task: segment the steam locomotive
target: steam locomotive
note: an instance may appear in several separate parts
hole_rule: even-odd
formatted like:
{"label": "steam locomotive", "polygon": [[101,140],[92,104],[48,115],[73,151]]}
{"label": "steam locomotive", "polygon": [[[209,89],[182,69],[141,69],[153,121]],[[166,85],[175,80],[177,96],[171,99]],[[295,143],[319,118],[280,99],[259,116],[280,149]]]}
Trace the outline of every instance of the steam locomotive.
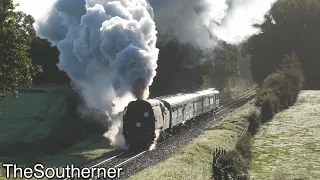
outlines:
{"label": "steam locomotive", "polygon": [[156,130],[161,132],[172,129],[177,126],[183,124],[189,120],[206,113],[214,113],[218,110],[219,102],[219,91],[213,88],[189,94],[182,94],[145,100],[138,100],[130,102],[125,109],[123,113],[123,134],[127,145],[131,151],[140,151],[149,148],[154,142],[156,135]]}

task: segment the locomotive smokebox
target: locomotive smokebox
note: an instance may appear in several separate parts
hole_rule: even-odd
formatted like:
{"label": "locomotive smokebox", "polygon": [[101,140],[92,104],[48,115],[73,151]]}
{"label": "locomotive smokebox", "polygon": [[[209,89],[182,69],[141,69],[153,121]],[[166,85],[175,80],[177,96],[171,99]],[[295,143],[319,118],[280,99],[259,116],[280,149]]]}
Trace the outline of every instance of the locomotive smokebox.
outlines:
{"label": "locomotive smokebox", "polygon": [[151,105],[149,102],[142,100],[137,100],[129,103],[124,112],[123,121],[123,134],[127,144],[132,151],[138,151],[148,149],[152,144],[155,137],[155,118],[153,110]]}

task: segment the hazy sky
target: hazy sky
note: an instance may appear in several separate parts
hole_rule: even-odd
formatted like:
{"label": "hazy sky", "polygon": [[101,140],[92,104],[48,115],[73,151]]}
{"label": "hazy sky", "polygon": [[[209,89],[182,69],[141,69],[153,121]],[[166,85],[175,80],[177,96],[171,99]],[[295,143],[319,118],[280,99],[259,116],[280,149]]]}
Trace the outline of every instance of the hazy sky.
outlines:
{"label": "hazy sky", "polygon": [[15,4],[18,3],[20,4],[18,8],[17,6],[17,10],[22,11],[33,16],[36,19],[41,18],[48,10],[52,4],[55,0],[13,0]]}

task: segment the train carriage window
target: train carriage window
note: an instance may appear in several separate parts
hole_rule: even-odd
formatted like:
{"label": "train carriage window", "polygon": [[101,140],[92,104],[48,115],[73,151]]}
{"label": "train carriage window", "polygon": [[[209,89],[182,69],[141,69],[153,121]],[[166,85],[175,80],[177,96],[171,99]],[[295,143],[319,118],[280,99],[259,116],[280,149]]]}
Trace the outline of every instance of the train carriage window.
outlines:
{"label": "train carriage window", "polygon": [[179,108],[179,112],[178,113],[180,117],[183,113],[182,108]]}
{"label": "train carriage window", "polygon": [[177,117],[177,111],[175,109],[172,113],[172,117],[174,118]]}

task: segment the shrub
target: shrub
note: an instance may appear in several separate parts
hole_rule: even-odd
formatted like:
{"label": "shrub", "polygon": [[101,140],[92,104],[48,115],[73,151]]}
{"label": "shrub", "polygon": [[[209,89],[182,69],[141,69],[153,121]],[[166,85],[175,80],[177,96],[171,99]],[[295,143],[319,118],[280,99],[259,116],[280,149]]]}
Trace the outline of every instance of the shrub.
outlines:
{"label": "shrub", "polygon": [[264,123],[268,121],[270,119],[277,113],[280,111],[280,99],[279,97],[274,90],[275,89],[268,88],[270,89],[263,89],[259,91],[256,100],[256,106],[261,107],[261,122]]}
{"label": "shrub", "polygon": [[290,81],[291,85],[289,90],[289,94],[290,98],[288,102],[289,104],[289,106],[294,104],[295,103],[299,93],[301,90],[303,86],[304,81],[304,77],[303,72],[301,68],[300,63],[297,56],[296,57],[295,53],[291,53],[291,54],[286,56],[282,63],[280,67],[280,70],[278,70],[278,73],[282,74],[286,79]]}
{"label": "shrub", "polygon": [[249,123],[248,131],[251,135],[255,135],[258,131],[260,126],[260,116],[258,112],[259,111],[252,111],[248,116],[247,118]]}
{"label": "shrub", "polygon": [[264,123],[271,119],[274,115],[280,111],[280,101],[278,97],[276,95],[272,94],[268,94],[266,95],[261,107],[262,116],[261,118],[261,122]]}
{"label": "shrub", "polygon": [[[230,151],[217,158],[220,158],[221,165],[221,169],[233,178],[240,180],[247,180],[248,178],[248,171],[250,164],[250,163],[252,156],[252,148],[251,139],[249,134],[247,134],[241,138],[238,142],[236,146],[235,150]],[[216,175],[213,176],[217,178],[219,179],[220,178],[215,176],[218,176]],[[225,176],[224,172],[223,175]]]}
{"label": "shrub", "polygon": [[256,106],[261,107],[262,115],[262,122],[265,122],[273,117],[277,113],[281,110],[290,106],[294,105],[294,104],[303,85],[304,77],[298,59],[295,55],[295,53],[290,53],[292,54],[286,56],[276,73],[273,73],[266,78],[262,87],[258,94],[256,101]]}
{"label": "shrub", "polygon": [[279,99],[280,103],[280,104],[283,108],[287,108],[292,100],[292,84],[290,80],[285,77],[282,73],[273,73],[267,77],[264,83],[264,89],[268,89],[273,92],[274,95]]}

